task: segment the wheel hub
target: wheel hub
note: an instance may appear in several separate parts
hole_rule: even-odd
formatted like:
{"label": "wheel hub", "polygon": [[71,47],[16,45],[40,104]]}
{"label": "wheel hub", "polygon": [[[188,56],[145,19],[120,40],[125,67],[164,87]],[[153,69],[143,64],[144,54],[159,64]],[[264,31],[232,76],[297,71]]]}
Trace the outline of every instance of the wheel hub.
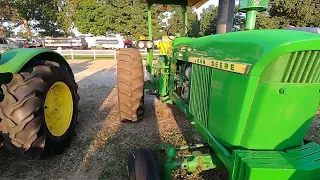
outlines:
{"label": "wheel hub", "polygon": [[68,86],[63,82],[59,81],[60,82],[57,82],[52,85],[47,93],[45,101],[45,119],[48,130],[50,131],[52,135],[57,136],[62,136],[68,129],[70,125],[72,119],[73,109],[73,101],[71,92]]}

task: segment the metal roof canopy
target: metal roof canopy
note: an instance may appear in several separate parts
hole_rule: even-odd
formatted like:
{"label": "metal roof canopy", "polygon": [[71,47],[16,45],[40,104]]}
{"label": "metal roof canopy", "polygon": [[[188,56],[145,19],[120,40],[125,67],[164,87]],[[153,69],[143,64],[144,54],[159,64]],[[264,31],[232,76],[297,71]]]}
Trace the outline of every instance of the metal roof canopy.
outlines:
{"label": "metal roof canopy", "polygon": [[174,5],[191,6],[195,7],[196,8],[202,7],[201,6],[205,3],[209,1],[207,0],[136,0],[135,2],[141,3],[156,4],[163,4],[170,5],[168,4]]}

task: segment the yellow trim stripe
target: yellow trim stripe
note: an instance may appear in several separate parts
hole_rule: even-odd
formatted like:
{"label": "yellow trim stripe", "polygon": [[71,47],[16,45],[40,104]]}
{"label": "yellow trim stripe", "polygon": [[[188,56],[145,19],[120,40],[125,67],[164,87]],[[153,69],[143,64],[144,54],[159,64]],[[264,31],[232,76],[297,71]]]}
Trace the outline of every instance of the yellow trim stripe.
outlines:
{"label": "yellow trim stripe", "polygon": [[251,65],[249,64],[241,63],[229,62],[216,60],[207,58],[189,57],[188,62],[189,62],[206,66],[226,71],[233,72],[241,74],[247,74],[250,69]]}

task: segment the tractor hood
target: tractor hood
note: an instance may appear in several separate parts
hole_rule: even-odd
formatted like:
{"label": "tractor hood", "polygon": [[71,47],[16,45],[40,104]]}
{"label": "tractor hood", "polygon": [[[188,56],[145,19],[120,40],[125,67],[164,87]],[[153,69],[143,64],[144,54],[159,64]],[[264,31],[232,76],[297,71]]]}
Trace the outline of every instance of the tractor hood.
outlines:
{"label": "tractor hood", "polygon": [[248,73],[250,75],[259,76],[267,65],[275,59],[281,56],[281,55],[289,53],[303,50],[303,51],[320,50],[320,36],[317,34],[306,32],[290,30],[253,30],[251,31],[244,31],[213,35],[194,39],[190,38],[178,38],[174,40],[174,51],[185,53],[188,48],[188,57],[193,56],[201,58],[212,58],[216,60],[222,61],[248,64],[253,67]]}

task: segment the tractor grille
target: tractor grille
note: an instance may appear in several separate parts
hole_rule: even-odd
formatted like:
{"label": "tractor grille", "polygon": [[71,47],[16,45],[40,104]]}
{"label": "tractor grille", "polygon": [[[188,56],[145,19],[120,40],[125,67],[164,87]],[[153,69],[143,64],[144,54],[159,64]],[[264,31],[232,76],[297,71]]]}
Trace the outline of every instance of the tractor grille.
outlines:
{"label": "tractor grille", "polygon": [[300,51],[284,55],[280,57],[269,65],[265,69],[261,77],[261,82],[292,83],[320,83],[320,51]]}
{"label": "tractor grille", "polygon": [[210,90],[211,82],[212,68],[199,65],[193,63],[192,67],[191,86],[190,103],[189,105],[191,114],[198,120],[203,123],[203,124],[206,128],[208,126],[209,112],[209,108]]}
{"label": "tractor grille", "polygon": [[291,54],[288,65],[285,71],[284,75],[282,79],[282,82],[287,83],[318,83],[320,79],[320,52],[318,51],[301,51],[303,52],[299,52],[291,53]]}

